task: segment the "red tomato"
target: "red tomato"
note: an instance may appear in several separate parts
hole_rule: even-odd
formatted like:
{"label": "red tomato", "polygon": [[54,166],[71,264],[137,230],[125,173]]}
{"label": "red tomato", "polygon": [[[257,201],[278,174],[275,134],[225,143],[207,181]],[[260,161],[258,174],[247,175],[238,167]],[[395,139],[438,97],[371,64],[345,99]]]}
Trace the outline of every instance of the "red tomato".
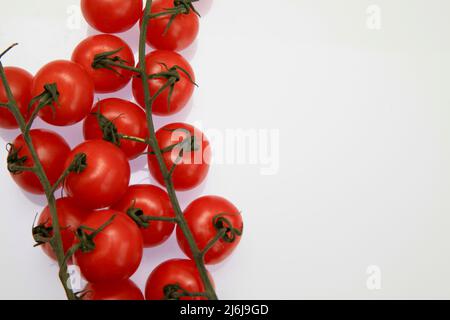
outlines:
{"label": "red tomato", "polygon": [[[178,51],[186,48],[192,44],[198,35],[199,27],[199,17],[191,10],[189,14],[180,14],[175,17],[166,32],[165,31],[171,17],[168,15],[157,17],[150,20],[147,33],[147,43],[154,48],[164,50]],[[158,13],[166,10],[175,7],[173,0],[154,0],[152,4],[151,13]]]}
{"label": "red tomato", "polygon": [[[70,152],[70,147],[61,136],[51,131],[39,129],[34,129],[29,132],[35,149],[49,181],[52,185],[57,182],[64,169],[64,163]],[[36,194],[44,194],[44,190],[37,176],[32,172],[25,171],[18,173],[11,173],[11,175],[14,180],[20,187],[28,192]],[[12,144],[14,150],[18,151],[18,158],[25,158],[21,166],[30,167],[34,166],[34,162],[27,146],[26,145],[22,135],[19,135]]]}
{"label": "red tomato", "polygon": [[80,121],[86,117],[92,107],[94,95],[94,85],[92,80],[86,71],[79,65],[71,61],[59,60],[49,63],[40,69],[34,78],[32,92],[32,97],[37,96],[43,92],[45,84],[49,84],[56,83],[59,94],[59,104],[54,104],[55,113],[49,105],[45,107],[39,112],[39,116],[48,123],[59,126],[65,126],[74,124]]}
{"label": "red tomato", "polygon": [[[28,107],[31,99],[31,85],[32,87],[33,76],[25,70],[15,67],[5,67],[4,69],[6,77],[14,97],[22,115],[26,121],[29,119]],[[12,113],[4,107],[0,107],[0,128],[9,129],[15,129],[19,127]],[[0,103],[7,103],[8,99],[2,81],[0,81]]]}
{"label": "red tomato", "polygon": [[84,67],[94,82],[96,92],[101,93],[108,93],[118,91],[127,85],[131,79],[132,75],[132,72],[118,67],[111,67],[115,70],[109,70],[105,68],[95,69],[92,65],[97,54],[114,51],[121,49],[120,51],[110,56],[111,58],[118,57],[128,66],[134,67],[135,63],[134,55],[127,43],[117,36],[106,34],[92,36],[82,41],[75,49],[72,55],[72,60]]}
{"label": "red tomato", "polygon": [[[116,98],[110,98],[97,102],[97,103],[92,110],[90,115],[85,119],[83,127],[84,138],[87,140],[102,139],[105,137],[98,123],[97,115],[93,114],[99,112],[114,124],[119,134],[137,137],[144,139],[148,138],[148,132],[146,115],[142,108],[131,102]],[[126,155],[129,159],[133,159],[139,156],[145,151],[147,144],[124,139],[120,139],[120,148]],[[108,134],[109,138],[112,135]]]}
{"label": "red tomato", "polygon": [[82,12],[87,22],[94,28],[105,33],[117,33],[126,31],[135,25],[142,14],[143,0],[81,0],[81,6]]}
{"label": "red tomato", "polygon": [[[74,232],[81,225],[82,221],[86,219],[90,211],[82,209],[70,198],[61,198],[56,201],[56,206],[58,218],[58,221],[61,227],[61,236],[65,253],[72,246],[75,236]],[[42,212],[39,218],[37,225],[41,225],[47,228],[52,228],[52,220],[50,211],[48,205]],[[55,260],[56,258],[55,254],[49,243],[46,243],[41,246],[46,255]]]}
{"label": "red tomato", "polygon": [[123,196],[127,190],[130,178],[130,167],[127,159],[125,155],[120,149],[109,143],[101,140],[90,140],[79,145],[71,152],[66,161],[65,168],[70,165],[76,154],[83,153],[87,155],[87,167],[80,173],[70,173],[65,180],[65,189],[68,195],[76,200],[82,206],[89,209],[96,209],[108,207]]}
{"label": "red tomato", "polygon": [[124,281],[109,283],[89,283],[83,291],[87,293],[83,296],[83,300],[144,300],[144,297],[140,289],[130,280],[124,280]]}
{"label": "red tomato", "polygon": [[[218,241],[208,252],[205,257],[205,263],[210,264],[216,264],[221,262],[229,256],[239,244],[243,227],[242,218],[237,208],[230,202],[223,198],[215,196],[204,196],[192,202],[184,211],[184,216],[191,230],[199,249],[203,250],[210,241],[217,235],[218,227],[226,228],[228,231],[225,237],[229,239],[234,237],[234,241],[230,242],[223,238]],[[187,256],[192,257],[190,248],[181,229],[177,227],[177,238],[179,246]],[[222,221],[215,219],[219,214],[227,220]],[[239,231],[233,235],[232,228]]]}
{"label": "red tomato", "polygon": [[[200,293],[205,291],[204,286],[194,262],[190,260],[176,259],[169,260],[161,264],[153,270],[148,279],[146,285],[145,294],[146,300],[165,300],[169,298],[165,296],[164,289],[170,285],[177,285],[183,290],[192,293]],[[182,297],[181,300],[204,300],[207,298],[201,297]],[[209,274],[208,275],[211,281],[213,280]]]}
{"label": "red tomato", "polygon": [[[194,72],[188,62],[180,55],[175,52],[156,50],[146,56],[146,70],[149,75],[167,71],[164,64],[170,69],[175,66],[179,66],[185,70],[191,75],[192,82],[184,72],[179,71],[180,79],[175,85],[170,101],[170,106],[168,102],[169,89],[164,90],[155,100],[153,104],[153,113],[160,116],[165,116],[175,114],[185,107],[193,94],[195,78]],[[132,82],[133,94],[139,105],[145,109],[143,86],[141,78],[135,77]],[[150,92],[152,96],[167,82],[167,79],[152,79],[148,81]]]}
{"label": "red tomato", "polygon": [[[174,217],[172,206],[168,196],[166,192],[160,188],[152,185],[134,185],[129,187],[127,193],[111,208],[119,211],[126,212],[132,207],[142,210],[144,215],[158,217]],[[175,227],[174,223],[170,222],[156,221],[150,221],[148,228],[140,228],[143,238],[145,247],[153,247],[161,244],[167,240],[172,233]]]}
{"label": "red tomato", "polygon": [[[192,151],[188,148],[175,147],[172,151],[163,152],[164,161],[169,171],[175,163],[178,163],[175,168],[172,177],[175,189],[179,191],[189,190],[197,186],[205,180],[209,170],[209,165],[211,158],[209,142],[202,132],[189,124],[181,123],[174,123],[165,126],[158,130],[156,135],[160,149],[164,149],[175,145],[183,141],[191,141],[195,136],[195,143],[199,150]],[[162,185],[164,185],[164,180],[158,164],[156,156],[149,153],[148,158],[149,170],[152,176]],[[185,150],[181,159],[178,158],[181,150]]]}
{"label": "red tomato", "polygon": [[[137,226],[123,213],[111,210],[102,210],[91,214],[87,219],[83,221],[82,226],[96,230],[106,223],[111,217],[115,215],[115,217],[109,225],[102,231],[95,236],[93,241],[95,245],[94,251],[88,252],[83,252],[79,249],[74,256],[74,262],[79,267],[82,274],[86,280],[92,283],[103,282],[110,282],[126,280],[134,274],[138,267],[141,261],[143,252],[143,243],[141,234]],[[84,231],[90,235],[90,231]],[[73,243],[78,243],[78,239]]]}

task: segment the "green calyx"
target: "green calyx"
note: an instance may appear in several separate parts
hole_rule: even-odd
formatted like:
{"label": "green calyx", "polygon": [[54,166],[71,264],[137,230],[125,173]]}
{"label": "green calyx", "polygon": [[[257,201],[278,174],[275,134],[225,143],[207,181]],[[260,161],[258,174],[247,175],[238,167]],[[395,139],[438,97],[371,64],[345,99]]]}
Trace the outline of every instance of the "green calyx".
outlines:
{"label": "green calyx", "polygon": [[184,297],[204,297],[207,295],[204,293],[200,292],[196,293],[192,292],[189,292],[183,288],[178,284],[167,284],[163,289],[164,299],[167,300],[179,300]]}
{"label": "green calyx", "polygon": [[45,84],[44,87],[44,91],[40,94],[32,99],[29,104],[28,108],[28,112],[30,112],[34,105],[37,104],[36,110],[34,111],[35,113],[39,111],[43,108],[47,106],[51,107],[54,114],[56,111],[54,105],[54,104],[59,105],[59,98],[60,94],[57,88],[56,82],[51,84]]}
{"label": "green calyx", "polygon": [[35,247],[36,247],[44,244],[48,242],[52,239],[53,235],[53,227],[51,226],[45,226],[45,224],[41,224],[32,228],[32,235],[35,242],[34,248]]}
{"label": "green calyx", "polygon": [[78,174],[82,173],[86,168],[87,166],[87,155],[83,153],[78,153],[80,154],[76,154],[71,164],[68,169],[70,173],[71,172]]}
{"label": "green calyx", "polygon": [[188,137],[187,139],[183,139],[183,140],[175,144],[169,146],[160,150],[162,151],[160,152],[165,153],[170,152],[176,148],[180,148],[179,157],[183,156],[185,152],[192,152],[197,151],[200,149],[200,145],[196,136],[191,134],[189,130],[183,128],[179,128],[177,129],[165,129],[168,131],[173,133],[178,131],[181,132],[185,133]]}
{"label": "green calyx", "polygon": [[230,220],[225,217],[233,214],[224,213],[220,213],[214,217],[212,222],[215,229],[219,232],[223,232],[222,240],[228,243],[233,243],[237,238],[242,236],[243,230],[235,229]]}
{"label": "green calyx", "polygon": [[23,167],[26,162],[28,158],[27,156],[19,156],[21,149],[22,151],[22,147],[18,148],[15,148],[13,144],[8,144],[7,147],[8,154],[7,161],[7,168],[10,173],[14,175],[19,174],[23,172]]}
{"label": "green calyx", "polygon": [[[94,240],[97,235],[103,231],[106,227],[112,223],[116,216],[117,215],[113,215],[113,216],[97,229],[93,229],[85,226],[81,226],[76,230],[75,235],[78,240],[78,244],[77,249],[81,250],[84,253],[92,252],[96,246]],[[92,233],[87,233],[86,231],[90,231]]]}
{"label": "green calyx", "polygon": [[93,61],[91,65],[93,69],[106,69],[112,71],[117,74],[121,76],[123,75],[112,66],[114,64],[121,64],[126,65],[127,61],[123,60],[121,57],[116,55],[116,54],[120,52],[124,48],[119,48],[119,49],[111,51],[100,53],[96,55],[95,56]]}
{"label": "green calyx", "polygon": [[127,210],[127,214],[139,227],[144,228],[148,228],[150,225],[149,221],[144,214],[143,210],[135,207],[133,203],[133,206],[131,207]]}
{"label": "green calyx", "polygon": [[119,147],[120,147],[121,143],[121,136],[118,132],[118,130],[114,123],[103,115],[100,110],[92,114],[96,116],[97,122],[99,126],[103,136],[103,140],[110,142]]}
{"label": "green calyx", "polygon": [[149,75],[149,79],[165,79],[168,81],[154,94],[153,99],[156,99],[164,90],[168,89],[169,91],[167,99],[168,110],[170,113],[170,108],[171,100],[175,87],[176,83],[181,80],[181,74],[185,74],[190,82],[194,85],[198,86],[193,79],[192,75],[185,69],[177,65],[175,65],[169,68],[166,63],[159,62],[159,64],[166,70],[161,72]]}
{"label": "green calyx", "polygon": [[181,14],[189,14],[193,12],[200,17],[199,13],[196,9],[192,3],[200,1],[198,0],[174,0],[174,7],[165,9],[163,11],[155,13],[149,15],[150,19],[166,16],[170,16],[169,22],[168,22],[162,35],[165,36],[173,23],[176,17]]}

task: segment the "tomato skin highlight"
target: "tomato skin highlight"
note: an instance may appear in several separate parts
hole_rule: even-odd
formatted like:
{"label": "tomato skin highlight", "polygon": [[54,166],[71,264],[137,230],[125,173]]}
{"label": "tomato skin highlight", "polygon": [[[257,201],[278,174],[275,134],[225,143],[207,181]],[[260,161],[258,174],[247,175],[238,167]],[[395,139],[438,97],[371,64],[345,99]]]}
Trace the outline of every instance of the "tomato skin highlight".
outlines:
{"label": "tomato skin highlight", "polygon": [[[150,20],[147,33],[147,44],[156,49],[162,50],[179,51],[188,47],[196,40],[199,30],[199,17],[192,11],[188,14],[179,14],[173,21],[169,29],[164,33],[171,16],[162,16]],[[154,0],[152,4],[151,13],[158,13],[174,7],[174,0]]]}
{"label": "tomato skin highlight", "polygon": [[89,25],[95,29],[104,33],[118,33],[126,31],[135,25],[142,14],[143,6],[143,0],[81,0],[81,9],[84,16]]}
{"label": "tomato skin highlight", "polygon": [[[70,148],[66,141],[61,136],[54,132],[48,130],[38,129],[32,129],[30,133],[33,145],[37,153],[39,159],[42,165],[51,185],[57,182],[64,169],[64,164],[70,152]],[[15,174],[10,173],[13,179],[21,188],[30,193],[37,194],[44,194],[44,189],[35,173],[31,172],[23,172]],[[19,157],[25,157],[27,158],[23,165],[26,167],[31,167],[35,164],[23,138],[23,135],[19,135],[12,144],[16,150],[20,149],[19,153]]]}
{"label": "tomato skin highlight", "polygon": [[98,69],[93,68],[92,65],[95,56],[100,53],[111,52],[119,49],[123,49],[116,53],[112,57],[119,57],[126,62],[125,64],[134,68],[135,62],[134,55],[127,43],[120,38],[116,36],[108,34],[102,34],[89,37],[78,44],[72,55],[72,61],[79,64],[84,67],[87,72],[94,82],[96,93],[109,93],[117,91],[125,87],[130,81],[133,74],[131,71],[116,67],[112,67],[115,71],[109,70],[104,68]]}
{"label": "tomato skin highlight", "polygon": [[[200,293],[205,291],[205,288],[195,264],[192,260],[182,259],[173,259],[165,262],[156,267],[149,276],[147,282],[146,281],[145,295],[146,300],[165,300],[164,289],[167,285],[179,285],[185,290],[192,293]],[[179,300],[206,300],[206,297],[183,297]],[[208,273],[209,277],[212,283],[213,281],[210,274]]]}
{"label": "tomato skin highlight", "polygon": [[54,104],[55,113],[50,106],[44,107],[38,114],[47,123],[58,126],[65,126],[72,125],[84,119],[87,115],[92,107],[94,96],[94,83],[84,68],[72,61],[58,60],[49,63],[40,69],[34,78],[32,88],[32,96],[39,96],[44,90],[44,85],[49,84],[56,83],[59,94],[59,104]]}
{"label": "tomato skin highlight", "polygon": [[[93,283],[106,283],[125,280],[131,277],[138,268],[142,258],[143,252],[143,243],[141,234],[137,226],[123,213],[112,210],[103,210],[92,213],[81,225],[96,230],[104,224],[113,216],[116,216],[109,225],[94,238],[95,250],[86,253],[79,250],[74,254],[74,262],[80,269],[82,274],[87,281]],[[78,243],[78,238],[74,243]]]}
{"label": "tomato skin highlight", "polygon": [[[191,231],[200,250],[203,250],[206,246],[216,235],[218,231],[213,224],[214,217],[219,214],[226,214],[223,216],[231,222],[232,227],[242,231],[243,227],[243,221],[238,209],[230,202],[222,197],[214,196],[204,196],[193,201],[184,211],[184,216]],[[237,236],[234,242],[229,243],[221,239],[211,248],[205,256],[205,264],[216,264],[225,260],[235,249],[241,240],[241,236]],[[188,257],[192,258],[191,250],[181,229],[177,227],[177,240],[179,245],[182,250]]]}
{"label": "tomato skin highlight", "polygon": [[[172,115],[182,110],[188,103],[194,91],[194,85],[185,73],[179,71],[180,79],[175,85],[170,104],[168,104],[169,89],[164,90],[154,101],[152,110],[155,115],[162,116],[167,116]],[[169,69],[176,65],[183,68],[190,74],[193,81],[195,82],[195,74],[189,63],[179,54],[171,51],[156,50],[146,55],[146,70],[149,75],[167,71],[162,64],[166,64]],[[135,99],[141,107],[145,109],[145,105],[142,78],[136,77],[132,81],[133,94]],[[167,82],[167,79],[152,79],[148,81],[150,92],[152,96]]]}
{"label": "tomato skin highlight", "polygon": [[[33,80],[33,76],[26,70],[16,67],[5,67],[4,69],[6,77],[18,107],[26,122],[29,118],[28,106],[31,99],[31,89]],[[11,112],[4,107],[0,107],[0,128],[7,129],[17,129],[18,125],[16,120]],[[0,103],[7,103],[8,100],[5,89],[2,82],[0,80]]]}
{"label": "tomato skin highlight", "polygon": [[[164,149],[184,140],[195,136],[197,143],[201,146],[198,151],[184,152],[182,160],[176,167],[172,176],[174,187],[177,191],[186,191],[194,188],[201,184],[206,178],[209,171],[211,156],[210,143],[202,132],[196,128],[188,124],[182,123],[172,123],[161,128],[156,132],[156,136],[160,149]],[[148,159],[149,170],[153,178],[164,186],[164,179],[159,167],[157,159],[155,155],[149,154]],[[178,148],[172,151],[163,153],[163,157],[166,165],[170,170],[177,159],[180,149]],[[190,137],[181,130],[186,130],[190,133]],[[152,151],[150,147],[148,151]]]}
{"label": "tomato skin highlight", "polygon": [[136,301],[145,299],[141,291],[136,285],[135,283],[130,280],[124,280],[124,281],[109,283],[88,283],[83,291],[87,293],[83,296],[83,300],[132,300]]}
{"label": "tomato skin highlight", "polygon": [[80,205],[88,209],[98,209],[108,207],[123,196],[127,190],[130,178],[130,167],[127,159],[125,155],[119,148],[108,142],[100,140],[90,140],[81,144],[72,150],[65,163],[66,168],[70,165],[76,154],[83,153],[87,155],[87,165],[83,172],[79,173],[70,173],[65,180],[65,190],[68,196],[75,199]]}
{"label": "tomato skin highlight", "polygon": [[[159,187],[151,185],[131,185],[128,189],[125,195],[117,203],[112,206],[113,209],[123,212],[127,212],[130,207],[138,208],[143,210],[144,215],[158,217],[174,217],[174,212],[169,198],[167,193]],[[175,224],[171,222],[157,221],[151,221],[149,227],[145,228],[140,228],[143,238],[144,246],[148,248],[157,246],[165,242],[170,236],[174,230]]]}
{"label": "tomato skin highlight", "polygon": [[[146,115],[142,108],[131,102],[116,98],[109,98],[100,101],[95,104],[89,116],[84,120],[83,127],[83,132],[85,140],[103,139],[103,134],[98,123],[97,117],[94,113],[101,112],[102,115],[114,123],[117,129],[118,133],[125,135],[146,139],[148,136],[148,132]],[[124,152],[129,159],[134,159],[143,153],[147,147],[147,144],[139,142],[123,139],[121,139],[119,148]]]}
{"label": "tomato skin highlight", "polygon": [[[80,208],[71,198],[61,198],[56,200],[56,206],[59,223],[61,227],[61,235],[65,254],[69,248],[72,246],[75,236],[74,232],[89,215],[90,211]],[[37,225],[42,225],[46,227],[52,227],[52,218],[48,205],[40,214]],[[48,242],[40,246],[46,255],[56,261],[56,255]]]}

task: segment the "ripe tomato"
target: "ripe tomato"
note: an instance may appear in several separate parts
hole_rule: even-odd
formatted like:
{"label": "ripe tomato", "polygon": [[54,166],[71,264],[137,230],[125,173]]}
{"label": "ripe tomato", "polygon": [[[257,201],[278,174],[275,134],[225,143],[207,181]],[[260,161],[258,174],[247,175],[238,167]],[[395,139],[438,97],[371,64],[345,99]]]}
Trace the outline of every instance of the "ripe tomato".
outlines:
{"label": "ripe tomato", "polygon": [[[177,164],[173,172],[172,179],[176,190],[181,191],[185,191],[194,188],[204,181],[209,171],[209,164],[211,159],[210,146],[209,142],[202,132],[196,128],[188,124],[182,123],[173,123],[165,126],[158,130],[156,135],[160,149],[164,151],[165,148],[169,148],[183,141],[192,141],[193,138],[197,150],[192,151],[190,146],[184,148],[179,146],[170,151],[163,152],[163,158],[169,171],[176,162]],[[156,156],[149,153],[148,158],[149,170],[152,176],[162,185],[164,185],[164,179],[160,170]],[[181,150],[184,150],[181,161],[179,157]],[[149,149],[150,152],[153,150]]]}
{"label": "ripe tomato", "polygon": [[[26,121],[29,119],[28,108],[31,97],[31,85],[32,87],[33,76],[25,70],[15,67],[5,67],[4,69],[6,77],[14,97],[22,115]],[[19,127],[12,113],[4,107],[0,107],[0,128],[7,129],[15,129]],[[7,103],[8,100],[5,89],[2,82],[0,80],[0,103]]]}
{"label": "ripe tomato", "polygon": [[84,67],[94,82],[96,92],[101,93],[108,93],[118,91],[127,85],[131,79],[132,75],[132,72],[118,67],[112,67],[113,71],[105,68],[94,68],[92,65],[97,54],[108,52],[112,52],[121,49],[120,51],[110,56],[111,58],[118,57],[128,66],[134,67],[135,63],[134,55],[127,43],[117,36],[106,34],[92,36],[82,41],[75,49],[72,55],[72,60]]}
{"label": "ripe tomato", "polygon": [[[160,217],[174,217],[173,209],[168,196],[166,192],[160,188],[152,185],[134,185],[129,187],[125,195],[111,208],[126,213],[130,208],[134,208],[142,210],[143,214],[147,216]],[[156,221],[150,221],[148,228],[140,228],[143,238],[145,247],[153,247],[161,244],[167,240],[172,233],[175,227],[174,223],[170,222]]]}
{"label": "ripe tomato", "polygon": [[82,300],[144,300],[144,297],[140,289],[130,280],[124,280],[124,281],[109,283],[88,283],[84,290],[85,294]]}
{"label": "ripe tomato", "polygon": [[[65,253],[71,247],[75,237],[74,233],[84,220],[88,217],[89,211],[82,209],[70,198],[61,198],[56,201],[56,206],[59,223],[61,227],[61,234],[64,251]],[[52,217],[48,206],[42,211],[37,224],[46,228],[52,228]],[[41,246],[46,255],[53,259],[56,259],[55,254],[49,243],[46,243]]]}
{"label": "ripe tomato", "polygon": [[[137,137],[144,139],[148,138],[148,133],[146,115],[142,108],[131,102],[116,98],[109,98],[98,102],[92,110],[90,115],[84,120],[83,130],[85,140],[104,139],[105,136],[99,125],[96,113],[100,112],[105,117],[113,123],[119,134]],[[145,151],[147,144],[119,138],[120,148],[126,155],[130,159],[134,159]],[[111,136],[116,136],[116,133],[111,133],[111,129],[106,132],[109,141],[115,139]]]}
{"label": "ripe tomato", "polygon": [[[191,230],[199,249],[203,250],[210,241],[217,235],[218,229],[225,227],[228,231],[225,236],[218,241],[208,252],[205,257],[205,263],[210,264],[216,264],[221,262],[229,256],[239,244],[243,228],[242,218],[237,208],[231,203],[222,197],[212,196],[204,196],[193,201],[184,211],[184,216]],[[190,248],[181,229],[177,227],[177,238],[179,246],[187,256],[192,257]],[[225,219],[216,219],[219,216]],[[234,233],[231,229],[238,230]]]}
{"label": "ripe tomato", "polygon": [[[35,149],[49,181],[52,185],[57,182],[64,169],[64,163],[70,152],[70,147],[61,136],[51,131],[39,129],[34,129],[29,132]],[[43,194],[44,190],[37,176],[32,172],[25,171],[17,173],[11,173],[12,178],[20,187],[28,192],[36,194]],[[19,135],[12,144],[11,151],[18,150],[17,159],[22,160],[15,164],[26,167],[30,167],[34,166],[34,162],[27,146],[26,145],[22,135]]]}
{"label": "ripe tomato", "polygon": [[135,25],[142,14],[143,0],[81,0],[81,10],[87,22],[94,28],[104,33],[117,33],[126,31]]}
{"label": "ripe tomato", "polygon": [[[156,50],[146,56],[146,70],[149,75],[167,71],[165,64],[169,69],[175,66],[179,66],[185,70],[191,75],[192,82],[184,72],[179,71],[180,79],[175,85],[170,101],[170,106],[168,102],[169,89],[164,90],[154,101],[152,110],[155,115],[164,116],[175,114],[185,107],[193,94],[195,78],[194,72],[188,62],[180,55],[175,52]],[[135,77],[132,82],[133,94],[139,105],[145,109],[145,105],[142,79],[139,77]],[[148,80],[150,92],[152,96],[167,82],[167,79],[160,78]]]}
{"label": "ripe tomato", "polygon": [[[85,252],[78,250],[74,256],[74,262],[79,267],[82,274],[86,280],[92,283],[103,282],[110,282],[126,280],[134,274],[138,267],[141,261],[143,253],[143,243],[141,234],[137,226],[123,213],[111,210],[102,210],[90,215],[87,219],[83,221],[82,226],[96,230],[105,224],[110,219],[115,216],[111,223],[95,236],[93,240],[95,247],[91,252]],[[92,231],[84,231],[89,235]],[[78,243],[79,239],[77,238],[74,243]]]}
{"label": "ripe tomato", "polygon": [[[157,266],[149,276],[146,284],[145,293],[146,300],[166,300],[171,298],[165,295],[165,289],[169,286],[179,286],[181,290],[175,292],[179,292],[183,290],[192,293],[201,293],[205,291],[204,286],[194,262],[190,260],[174,259],[173,260],[169,260]],[[205,297],[181,297],[180,300],[205,300]],[[208,274],[208,275],[212,282],[212,277]]]}
{"label": "ripe tomato", "polygon": [[58,60],[49,63],[40,69],[34,79],[32,89],[32,97],[37,96],[43,92],[45,84],[49,84],[56,83],[59,94],[59,104],[53,104],[54,110],[49,106],[44,107],[39,113],[39,116],[48,123],[59,126],[65,126],[74,124],[84,119],[89,112],[92,106],[94,95],[94,85],[92,80],[84,68],[74,62],[62,60]]}
{"label": "ripe tomato", "polygon": [[[150,20],[147,33],[147,43],[151,46],[157,49],[164,50],[178,51],[186,48],[192,44],[198,35],[199,27],[199,18],[192,10],[187,14],[178,14],[173,20],[169,28],[166,29],[171,17],[168,15],[157,17]],[[174,0],[154,0],[152,4],[151,13],[158,13],[166,10],[175,7]]]}
{"label": "ripe tomato", "polygon": [[96,209],[108,207],[123,196],[127,190],[130,178],[130,167],[127,159],[125,155],[120,149],[109,143],[101,140],[91,140],[83,143],[76,147],[69,155],[64,166],[69,167],[76,154],[83,153],[87,156],[87,164],[85,169],[80,173],[70,173],[65,180],[65,189],[68,195],[76,200],[82,206],[89,209]]}

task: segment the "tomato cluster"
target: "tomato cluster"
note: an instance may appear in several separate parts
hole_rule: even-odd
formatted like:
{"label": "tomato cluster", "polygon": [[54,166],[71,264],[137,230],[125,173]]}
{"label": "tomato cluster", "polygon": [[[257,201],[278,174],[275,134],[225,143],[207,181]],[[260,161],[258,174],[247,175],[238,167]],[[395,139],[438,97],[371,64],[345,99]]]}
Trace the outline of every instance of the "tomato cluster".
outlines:
{"label": "tomato cluster", "polygon": [[[184,216],[177,216],[173,201],[174,195],[155,185],[130,185],[130,160],[145,154],[148,159],[149,173],[159,185],[179,191],[191,190],[201,184],[208,174],[211,156],[210,143],[200,130],[186,123],[173,123],[160,128],[155,135],[158,146],[151,144],[145,90],[150,91],[152,111],[156,116],[167,116],[177,113],[186,106],[195,89],[195,74],[189,63],[177,52],[191,45],[197,37],[199,26],[198,15],[190,0],[153,0],[146,38],[148,44],[155,49],[145,57],[148,81],[145,85],[133,52],[124,40],[112,34],[128,30],[143,18],[143,0],[81,0],[82,11],[88,23],[103,34],[88,37],[76,47],[70,60],[53,61],[42,67],[34,77],[25,70],[14,67],[5,68],[6,77],[23,119],[31,124],[36,116],[53,126],[68,126],[83,121],[84,142],[72,149],[60,135],[53,131],[20,127],[22,133],[8,147],[8,168],[14,181],[27,192],[44,195],[45,187],[34,171],[33,148],[54,192],[62,186],[65,195],[55,201],[64,252],[68,254],[68,262],[76,264],[88,283],[82,298],[95,300],[116,299],[145,299],[137,285],[129,280],[140,265],[144,249],[162,245],[175,231],[179,246],[189,259],[169,260],[158,266],[149,276],[145,291],[146,299],[204,299],[205,284],[192,253],[193,248],[186,236],[184,228],[188,227],[202,257],[201,263],[218,264],[230,255],[239,243],[243,228],[240,211],[226,199],[215,196],[204,196],[193,201],[184,211]],[[48,256],[55,259],[55,253],[52,246],[53,225],[51,209],[49,205],[42,212],[33,231],[34,238]],[[136,103],[113,97],[94,102],[95,93],[114,93],[131,83]],[[0,128],[17,129],[20,125],[8,109],[0,107]],[[0,103],[8,103],[6,88],[0,84]],[[27,132],[33,146],[31,151],[27,142]],[[162,169],[162,165],[166,166],[169,176]],[[163,158],[158,157],[158,147]]]}

